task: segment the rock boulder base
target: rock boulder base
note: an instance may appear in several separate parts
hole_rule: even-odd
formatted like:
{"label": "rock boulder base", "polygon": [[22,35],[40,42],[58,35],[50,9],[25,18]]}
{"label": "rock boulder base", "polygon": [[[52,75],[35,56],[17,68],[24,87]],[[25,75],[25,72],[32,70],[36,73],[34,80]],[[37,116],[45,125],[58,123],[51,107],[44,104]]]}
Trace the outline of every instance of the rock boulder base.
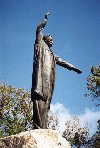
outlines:
{"label": "rock boulder base", "polygon": [[58,131],[54,130],[46,129],[38,129],[34,130],[29,130],[31,131],[22,132],[19,134],[10,136],[3,138],[0,139],[0,148],[71,148],[71,147],[68,141],[65,140]]}

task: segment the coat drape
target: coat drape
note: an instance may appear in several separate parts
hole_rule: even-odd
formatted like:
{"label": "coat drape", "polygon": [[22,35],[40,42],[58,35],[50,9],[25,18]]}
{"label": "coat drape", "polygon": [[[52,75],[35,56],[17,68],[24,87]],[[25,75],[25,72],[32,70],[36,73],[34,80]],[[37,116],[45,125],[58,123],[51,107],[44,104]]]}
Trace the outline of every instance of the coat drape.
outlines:
{"label": "coat drape", "polygon": [[33,69],[32,86],[32,97],[33,101],[35,99],[39,100],[39,99],[44,101],[48,100],[50,101],[51,99],[54,87],[55,77],[55,70],[56,62],[56,58],[54,54],[44,41],[42,39],[42,42],[38,44],[35,44],[34,47],[34,58]]}

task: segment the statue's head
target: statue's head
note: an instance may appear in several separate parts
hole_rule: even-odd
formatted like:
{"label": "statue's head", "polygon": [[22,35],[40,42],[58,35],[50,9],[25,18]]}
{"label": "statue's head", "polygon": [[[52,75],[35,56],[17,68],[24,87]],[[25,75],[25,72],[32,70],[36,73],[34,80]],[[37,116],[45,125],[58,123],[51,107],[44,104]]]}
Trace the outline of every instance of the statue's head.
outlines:
{"label": "statue's head", "polygon": [[51,35],[48,34],[44,36],[43,35],[43,39],[46,44],[50,47],[51,47],[53,43],[53,39]]}

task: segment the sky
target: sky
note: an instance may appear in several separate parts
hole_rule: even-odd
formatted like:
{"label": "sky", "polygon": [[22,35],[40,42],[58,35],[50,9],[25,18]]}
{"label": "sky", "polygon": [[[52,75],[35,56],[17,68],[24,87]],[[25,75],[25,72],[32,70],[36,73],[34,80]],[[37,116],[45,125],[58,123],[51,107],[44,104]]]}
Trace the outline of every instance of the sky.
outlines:
{"label": "sky", "polygon": [[70,71],[59,66],[56,66],[56,78],[55,87],[52,100],[52,104],[55,106],[59,104],[64,108],[70,112],[68,112],[71,116],[76,115],[81,116],[81,118],[88,114],[88,116],[93,113],[93,116],[90,117],[92,126],[95,120],[95,128],[96,126],[96,121],[98,118],[98,113],[100,116],[100,110],[94,106],[94,103],[89,98],[85,98],[84,95],[88,92],[86,86],[86,78],[90,73],[90,69],[92,65],[100,65],[100,4],[100,0],[58,0],[21,0],[0,0],[0,82],[6,82],[9,84],[18,88],[24,88],[27,90],[31,90],[32,83],[32,79],[33,53],[36,30],[36,28],[44,17],[44,16],[49,10],[50,14],[47,24],[43,31],[43,35],[48,33],[52,35],[54,39],[54,44],[52,48],[53,52],[64,60],[74,65],[82,70],[82,74],[78,75],[76,72]]}

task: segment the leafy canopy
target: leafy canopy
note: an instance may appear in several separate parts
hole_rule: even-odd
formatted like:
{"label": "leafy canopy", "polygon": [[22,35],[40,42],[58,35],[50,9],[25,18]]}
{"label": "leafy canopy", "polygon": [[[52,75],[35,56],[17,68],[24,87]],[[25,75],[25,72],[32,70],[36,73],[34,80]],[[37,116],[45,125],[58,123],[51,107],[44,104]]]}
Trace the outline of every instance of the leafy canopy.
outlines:
{"label": "leafy canopy", "polygon": [[87,89],[89,90],[89,94],[86,94],[86,96],[90,96],[92,99],[92,101],[96,101],[96,106],[99,106],[100,104],[100,66],[92,66],[91,68],[91,72],[89,76],[87,78]]}
{"label": "leafy canopy", "polygon": [[32,105],[30,97],[30,92],[26,91],[23,89],[17,89],[14,87],[5,83],[1,83],[3,84],[0,84],[0,136],[2,137],[7,136],[12,134],[16,134],[22,131],[24,131],[32,128]]}

